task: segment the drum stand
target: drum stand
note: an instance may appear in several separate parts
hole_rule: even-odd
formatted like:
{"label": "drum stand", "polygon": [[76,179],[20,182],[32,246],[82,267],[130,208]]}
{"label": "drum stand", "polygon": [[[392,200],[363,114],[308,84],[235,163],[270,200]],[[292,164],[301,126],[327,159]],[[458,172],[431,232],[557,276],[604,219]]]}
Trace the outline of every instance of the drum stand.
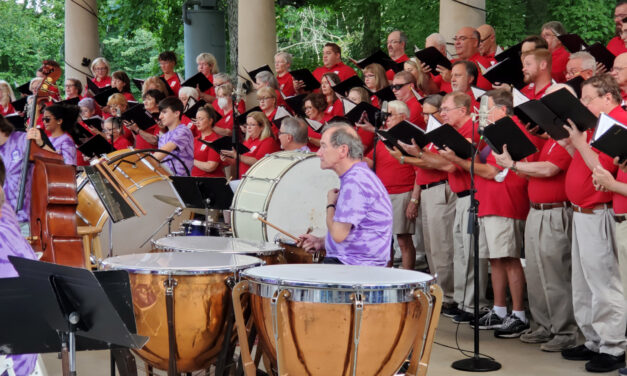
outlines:
{"label": "drum stand", "polygon": [[140,248],[141,248],[150,241],[151,241],[156,234],[167,224],[168,226],[168,234],[172,234],[171,227],[172,222],[176,216],[180,216],[183,210],[182,208],[178,207],[177,207],[171,215],[159,226],[157,228],[141,245]]}

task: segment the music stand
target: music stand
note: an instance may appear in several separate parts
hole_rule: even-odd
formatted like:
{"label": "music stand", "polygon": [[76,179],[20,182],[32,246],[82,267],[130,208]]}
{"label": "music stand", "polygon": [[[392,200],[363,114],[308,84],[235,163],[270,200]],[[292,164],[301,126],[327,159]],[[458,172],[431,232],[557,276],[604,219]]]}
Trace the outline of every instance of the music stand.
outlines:
{"label": "music stand", "polygon": [[[233,192],[225,178],[197,177],[193,177],[171,176],[172,185],[179,199],[186,208],[197,209],[205,209],[206,220],[209,221],[209,209],[224,210],[229,209],[234,196]],[[209,227],[205,226],[205,235],[209,235]]]}
{"label": "music stand", "polygon": [[0,297],[0,322],[10,324],[2,328],[4,346],[0,347],[0,353],[13,354],[63,352],[63,375],[76,375],[76,351],[122,348],[142,348],[149,338],[135,334],[136,330],[130,291],[130,284],[127,272],[111,271],[93,273],[87,270],[10,256],[10,260],[20,277],[0,280],[3,293]]}

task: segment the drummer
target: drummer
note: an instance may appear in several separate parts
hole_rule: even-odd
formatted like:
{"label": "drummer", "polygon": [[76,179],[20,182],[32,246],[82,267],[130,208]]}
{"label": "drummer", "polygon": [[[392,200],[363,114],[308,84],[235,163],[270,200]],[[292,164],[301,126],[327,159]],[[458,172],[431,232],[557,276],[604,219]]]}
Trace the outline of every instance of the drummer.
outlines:
{"label": "drummer", "polygon": [[289,117],[282,120],[278,136],[280,144],[282,150],[289,151],[294,151],[311,152],[307,145],[308,139],[308,127],[303,121],[296,118]]}
{"label": "drummer", "polygon": [[392,238],[392,205],[386,190],[379,179],[362,160],[363,154],[363,146],[360,138],[354,129],[347,124],[335,122],[325,127],[321,140],[321,146],[317,153],[321,160],[321,168],[333,170],[340,178],[340,189],[332,189],[327,193],[326,221],[328,232],[326,238],[318,237],[308,234],[301,235],[299,245],[311,252],[326,250],[326,256],[323,262],[333,264],[386,266],[390,258],[390,249]]}

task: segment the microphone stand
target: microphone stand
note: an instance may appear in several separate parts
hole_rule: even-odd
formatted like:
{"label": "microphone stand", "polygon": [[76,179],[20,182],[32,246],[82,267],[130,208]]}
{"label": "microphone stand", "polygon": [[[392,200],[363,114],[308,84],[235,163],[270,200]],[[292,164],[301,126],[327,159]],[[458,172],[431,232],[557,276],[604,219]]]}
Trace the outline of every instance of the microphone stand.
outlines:
{"label": "microphone stand", "polygon": [[474,171],[475,161],[481,139],[475,141],[475,122],[473,121],[473,126],[472,133],[473,137],[472,144],[472,153],[470,173],[470,198],[471,202],[469,212],[468,233],[472,235],[473,240],[471,244],[471,253],[473,257],[474,266],[474,353],[472,357],[456,361],[452,363],[452,368],[459,370],[473,372],[486,372],[499,370],[502,365],[491,358],[480,357],[480,353],[479,344],[480,340],[479,333],[479,257],[478,253],[479,247],[479,235],[478,212],[479,203],[476,199],[476,195],[475,175]]}
{"label": "microphone stand", "polygon": [[[238,93],[234,91],[232,95],[232,121],[233,125],[232,132],[232,142],[234,146],[235,152],[235,179],[239,179],[240,167],[240,155],[237,150],[237,146],[240,141],[239,133],[240,131],[239,127],[237,124],[236,119],[239,115],[237,108],[237,105],[239,97]],[[237,90],[237,92],[239,88],[235,90]]]}

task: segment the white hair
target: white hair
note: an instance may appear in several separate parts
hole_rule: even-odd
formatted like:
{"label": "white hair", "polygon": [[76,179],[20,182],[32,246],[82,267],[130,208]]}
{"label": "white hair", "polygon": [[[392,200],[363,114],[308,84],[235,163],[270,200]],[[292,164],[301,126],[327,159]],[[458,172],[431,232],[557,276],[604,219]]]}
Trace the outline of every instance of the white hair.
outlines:
{"label": "white hair", "polygon": [[184,86],[179,89],[179,96],[182,94],[187,95],[188,98],[193,98],[196,100],[198,100],[199,94],[197,90],[195,88],[187,86]]}
{"label": "white hair", "polygon": [[582,63],[582,69],[585,70],[591,70],[594,75],[596,68],[596,61],[593,55],[592,55],[588,52],[584,51],[580,51],[570,55],[569,60],[580,59],[581,59]]}
{"label": "white hair", "polygon": [[400,114],[405,114],[407,119],[408,118],[410,117],[410,111],[406,103],[402,101],[396,100],[395,100],[388,103],[388,111],[390,112],[393,110]]}
{"label": "white hair", "polygon": [[446,47],[446,41],[444,37],[441,34],[437,33],[431,33],[426,39],[426,41],[431,40],[436,44],[439,46],[443,46]]}

